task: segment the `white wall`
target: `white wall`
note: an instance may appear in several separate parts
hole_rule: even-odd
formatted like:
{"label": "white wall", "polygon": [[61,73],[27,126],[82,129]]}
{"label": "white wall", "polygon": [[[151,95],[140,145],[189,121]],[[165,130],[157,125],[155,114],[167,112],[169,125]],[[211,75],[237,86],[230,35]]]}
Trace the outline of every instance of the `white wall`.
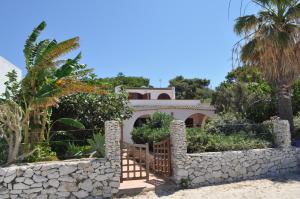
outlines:
{"label": "white wall", "polygon": [[162,89],[144,89],[141,88],[137,89],[127,89],[126,92],[131,93],[139,93],[143,95],[143,94],[150,93],[151,95],[151,100],[157,100],[158,96],[163,93],[165,93],[169,95],[172,100],[176,99],[175,98],[175,88],[168,89],[170,88]]}
{"label": "white wall", "polygon": [[[200,100],[129,100],[129,105],[134,107],[135,106],[201,106]],[[206,106],[204,105],[202,105],[202,106]]]}
{"label": "white wall", "polygon": [[5,87],[4,83],[9,79],[6,76],[7,73],[12,71],[14,69],[17,73],[18,77],[18,81],[22,80],[21,79],[21,69],[20,69],[11,63],[7,60],[0,56],[0,94],[1,94],[5,91]]}

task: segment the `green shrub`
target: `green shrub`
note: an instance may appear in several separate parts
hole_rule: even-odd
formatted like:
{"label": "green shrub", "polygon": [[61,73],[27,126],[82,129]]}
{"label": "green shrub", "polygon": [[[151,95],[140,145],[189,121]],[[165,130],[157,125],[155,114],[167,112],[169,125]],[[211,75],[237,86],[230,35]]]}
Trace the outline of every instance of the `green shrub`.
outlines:
{"label": "green shrub", "polygon": [[292,135],[292,139],[294,142],[300,138],[300,112],[294,117],[294,121],[295,131]]}
{"label": "green shrub", "polygon": [[91,146],[78,146],[73,143],[69,143],[67,149],[67,151],[65,157],[70,158],[74,158],[89,157],[89,156],[91,152]]}
{"label": "green shrub", "polygon": [[35,146],[36,151],[31,155],[27,157],[22,161],[25,162],[31,162],[48,161],[53,161],[58,160],[55,152],[52,151],[50,146],[48,146],[44,144],[39,144]]}
{"label": "green shrub", "polygon": [[272,125],[271,121],[265,121],[267,122],[257,124],[242,118],[242,117],[235,113],[228,112],[226,113],[221,113],[206,124],[205,129],[208,133],[216,134],[223,134],[227,135],[238,134],[246,134],[250,136],[254,136],[263,139],[267,140],[273,143],[274,136],[273,135]]}
{"label": "green shrub", "polygon": [[187,129],[187,147],[189,153],[206,152],[226,151],[239,150],[244,150],[260,148],[265,148],[272,147],[272,143],[269,141],[249,135],[245,133],[239,133],[228,135],[220,133],[214,134],[208,133],[201,129],[190,128],[192,129]]}
{"label": "green shrub", "polygon": [[158,142],[164,140],[164,139],[169,137],[170,133],[169,128],[170,124],[174,119],[172,116],[166,113],[157,112],[152,115],[152,116],[142,127],[134,128],[133,132],[132,133],[132,138],[134,142],[138,144],[142,144],[149,143],[149,149],[152,150],[153,148],[153,142]]}
{"label": "green shrub", "polygon": [[94,157],[95,156],[99,158],[104,157],[105,155],[105,137],[100,133],[96,134],[93,134],[93,138],[87,140],[89,144],[92,151],[92,152],[96,152],[95,153]]}
{"label": "green shrub", "polygon": [[146,125],[150,128],[154,129],[161,128],[169,128],[169,127],[171,123],[174,119],[174,117],[166,113],[160,112],[155,112],[148,121]]}

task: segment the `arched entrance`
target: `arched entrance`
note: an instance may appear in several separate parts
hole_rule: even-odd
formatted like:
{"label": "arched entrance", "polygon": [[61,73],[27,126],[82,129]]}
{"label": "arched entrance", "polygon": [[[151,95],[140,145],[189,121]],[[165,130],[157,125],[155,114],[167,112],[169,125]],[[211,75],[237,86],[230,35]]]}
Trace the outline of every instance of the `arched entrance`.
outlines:
{"label": "arched entrance", "polygon": [[128,99],[131,100],[149,100],[151,97],[150,93],[148,93],[142,94],[134,92],[130,92],[128,96]]}
{"label": "arched entrance", "polygon": [[143,115],[141,116],[135,120],[134,125],[135,129],[137,127],[142,127],[147,121],[151,116],[149,115]]}
{"label": "arched entrance", "polygon": [[185,121],[186,127],[191,128],[200,128],[204,127],[206,119],[207,119],[207,116],[206,115],[199,113],[195,113],[197,114],[194,114],[188,117]]}
{"label": "arched entrance", "polygon": [[168,94],[164,93],[163,93],[158,96],[158,100],[170,100],[171,98]]}

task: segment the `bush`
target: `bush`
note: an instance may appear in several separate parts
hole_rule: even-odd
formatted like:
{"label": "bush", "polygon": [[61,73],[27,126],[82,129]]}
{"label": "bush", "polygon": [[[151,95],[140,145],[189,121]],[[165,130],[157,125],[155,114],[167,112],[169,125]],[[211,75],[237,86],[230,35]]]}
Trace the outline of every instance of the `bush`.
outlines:
{"label": "bush", "polygon": [[93,151],[91,152],[95,152],[95,153],[94,157],[95,156],[99,158],[104,157],[105,155],[105,137],[100,133],[96,134],[93,134],[93,138],[87,140],[90,146],[90,149]]}
{"label": "bush", "polygon": [[134,129],[132,133],[132,138],[134,142],[138,144],[142,144],[149,143],[149,149],[152,150],[153,148],[153,142],[158,142],[164,140],[164,139],[169,137],[170,133],[169,128],[170,124],[174,119],[172,116],[166,113],[165,113],[158,112],[153,114],[151,118],[141,127],[135,128]]}
{"label": "bush", "polygon": [[210,152],[222,151],[243,150],[253,149],[260,148],[267,148],[272,146],[272,142],[253,136],[251,136],[245,133],[239,133],[227,135],[221,133],[213,134],[205,132],[203,129],[189,128],[191,129],[187,129],[186,135],[187,139],[187,147],[189,153]]}
{"label": "bush", "polygon": [[89,157],[89,156],[91,152],[91,146],[78,146],[73,143],[69,143],[67,147],[67,149],[65,157],[68,158],[76,158]]}
{"label": "bush", "polygon": [[48,146],[44,144],[40,144],[35,146],[36,151],[31,155],[27,157],[22,161],[25,162],[31,162],[48,161],[53,161],[58,160],[55,152],[52,151],[50,146]]}
{"label": "bush", "polygon": [[[51,118],[52,121],[56,121],[60,118],[72,118],[77,120],[83,124],[86,129],[94,129],[98,131],[100,129],[104,129],[104,121],[115,120],[121,121],[130,118],[132,113],[132,109],[128,105],[127,94],[125,93],[117,94],[113,93],[109,93],[105,95],[79,93],[75,94],[61,98],[59,103],[57,107],[53,108],[53,112]],[[95,132],[93,131],[82,130],[82,131],[71,132],[67,133],[76,140],[86,140],[92,137]],[[58,123],[53,126],[53,131],[59,130],[63,130],[67,131],[69,130],[74,130],[68,126]],[[58,140],[55,135],[52,140]]]}
{"label": "bush", "polygon": [[252,123],[248,120],[244,119],[239,115],[235,113],[227,112],[228,113],[223,113],[219,114],[216,118],[214,118],[206,124],[206,128],[205,128],[208,133],[216,134],[223,134],[227,135],[238,134],[246,134],[250,136],[253,136],[273,142],[274,137],[273,134],[272,125],[271,121],[267,121],[263,123],[258,124],[256,123]]}
{"label": "bush", "polygon": [[[293,145],[295,145],[297,141],[299,144],[300,137],[300,111],[294,118],[294,124],[295,130],[294,128],[294,133],[291,134],[291,137]],[[298,147],[300,145],[298,144],[297,144]]]}

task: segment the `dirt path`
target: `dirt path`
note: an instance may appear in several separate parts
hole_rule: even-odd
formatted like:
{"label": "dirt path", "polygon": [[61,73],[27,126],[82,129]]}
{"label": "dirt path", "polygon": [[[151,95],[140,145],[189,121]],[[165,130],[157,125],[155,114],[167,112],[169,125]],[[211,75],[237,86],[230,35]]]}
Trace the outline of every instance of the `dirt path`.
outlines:
{"label": "dirt path", "polygon": [[250,181],[246,181],[235,183],[219,185],[203,187],[195,189],[177,190],[178,191],[172,190],[160,189],[159,187],[154,191],[143,193],[133,197],[128,197],[126,198],[139,199],[157,198],[186,199],[250,199],[300,199],[300,174],[293,174],[295,175],[284,176],[279,178],[256,180]]}

